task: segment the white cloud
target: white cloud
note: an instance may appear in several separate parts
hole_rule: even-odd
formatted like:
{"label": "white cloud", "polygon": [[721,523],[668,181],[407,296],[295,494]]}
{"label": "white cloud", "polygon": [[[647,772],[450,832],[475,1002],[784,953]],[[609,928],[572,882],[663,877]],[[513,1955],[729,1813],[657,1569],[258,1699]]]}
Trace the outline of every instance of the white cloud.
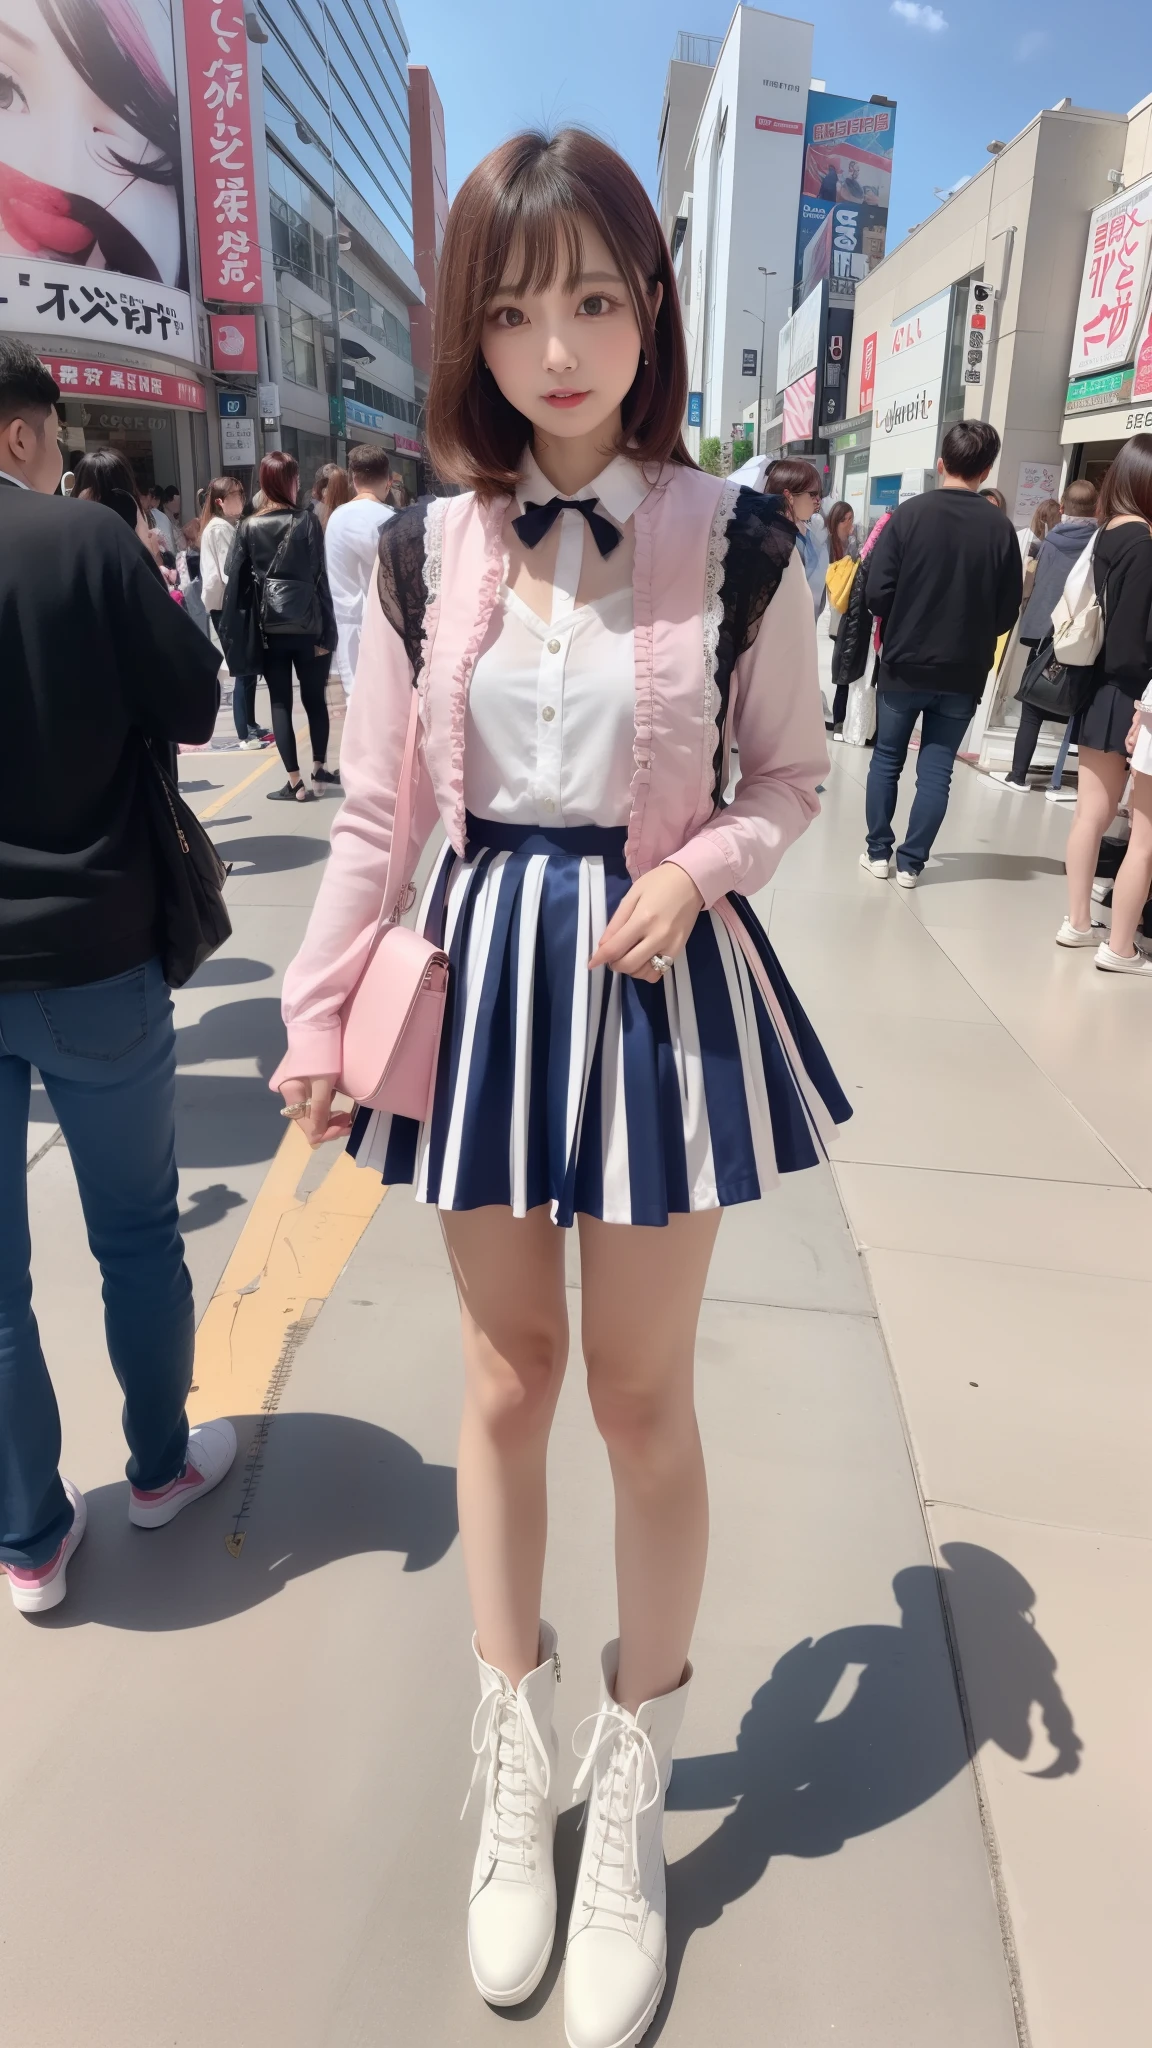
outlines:
{"label": "white cloud", "polygon": [[915,28],[921,29],[931,34],[938,34],[948,27],[947,20],[940,9],[930,4],[921,4],[921,0],[891,0],[891,12]]}
{"label": "white cloud", "polygon": [[1016,47],[1016,60],[1024,63],[1035,56],[1049,44],[1048,34],[1040,29],[1026,32],[1019,40]]}

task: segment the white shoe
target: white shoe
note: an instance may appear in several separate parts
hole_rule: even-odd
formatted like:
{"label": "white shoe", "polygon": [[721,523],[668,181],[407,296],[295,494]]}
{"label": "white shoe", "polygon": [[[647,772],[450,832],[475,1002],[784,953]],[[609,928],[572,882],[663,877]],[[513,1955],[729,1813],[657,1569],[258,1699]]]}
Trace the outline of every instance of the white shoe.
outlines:
{"label": "white shoe", "polygon": [[888,879],[890,864],[889,859],[872,859],[865,850],[860,856],[859,863],[860,867],[876,877],[882,879]]}
{"label": "white shoe", "polygon": [[1029,785],[1025,783],[1019,783],[1013,778],[1010,771],[993,771],[988,778],[1016,793],[1030,793]]}
{"label": "white shoe", "polygon": [[896,875],[897,885],[905,889],[913,889],[917,887],[920,876],[919,871],[903,870],[898,868]]}
{"label": "white shoe", "polygon": [[73,1523],[53,1556],[43,1564],[34,1567],[0,1566],[8,1575],[13,1603],[17,1610],[24,1613],[42,1613],[57,1607],[65,1599],[67,1565],[82,1540],[86,1529],[87,1511],[85,1497],[69,1480],[63,1480],[64,1490],[73,1508]]}
{"label": "white shoe", "polygon": [[1101,935],[1105,933],[1107,928],[1102,922],[1094,921],[1087,930],[1075,927],[1066,915],[1056,935],[1056,943],[1065,947],[1076,948],[1095,947],[1102,943]]}
{"label": "white shoe", "polygon": [[228,1420],[216,1420],[195,1426],[190,1430],[184,1470],[162,1489],[146,1493],[130,1486],[129,1521],[137,1527],[156,1528],[171,1522],[184,1508],[216,1487],[226,1476],[235,1458],[237,1443],[234,1427]]}
{"label": "white shoe", "polygon": [[1050,788],[1045,791],[1045,801],[1055,804],[1074,805],[1077,800],[1077,792],[1075,788],[1062,788],[1055,790]]}
{"label": "white shoe", "polygon": [[1114,953],[1106,942],[1101,942],[1095,956],[1095,967],[1104,971],[1152,978],[1152,960],[1138,950],[1131,956],[1125,956]]}
{"label": "white shoe", "polygon": [[257,737],[249,737],[238,742],[239,751],[262,751],[266,745],[265,741]]}
{"label": "white shoe", "polygon": [[1099,878],[1093,882],[1091,890],[1092,901],[1099,904],[1103,904],[1113,888],[1113,881],[1108,878]]}
{"label": "white shoe", "polygon": [[575,1789],[587,1788],[584,1843],[571,1916],[565,1966],[565,2028],[569,2048],[635,2048],[654,2018],[666,1984],[666,1890],[662,1835],[664,1804],[672,1766],[672,1751],[686,1703],[692,1668],[674,1693],[643,1703],[634,1717],[616,1704],[613,1695],[619,1645],[612,1641],[603,1652],[601,1708],[576,1730],[589,1729],[588,1746]]}
{"label": "white shoe", "polygon": [[491,2006],[510,2007],[528,1999],[543,1977],[555,1943],[556,1889],[553,1857],[556,1816],[555,1785],[559,1759],[558,1739],[552,1725],[559,1662],[555,1630],[541,1623],[540,1663],[514,1690],[504,1673],[484,1662],[473,1638],[483,1696],[473,1722],[472,1745],[477,1761],[467,1800],[481,1773],[486,1773],[480,1842],[473,1871],[468,1914],[468,1951],[473,1977],[480,1994]]}

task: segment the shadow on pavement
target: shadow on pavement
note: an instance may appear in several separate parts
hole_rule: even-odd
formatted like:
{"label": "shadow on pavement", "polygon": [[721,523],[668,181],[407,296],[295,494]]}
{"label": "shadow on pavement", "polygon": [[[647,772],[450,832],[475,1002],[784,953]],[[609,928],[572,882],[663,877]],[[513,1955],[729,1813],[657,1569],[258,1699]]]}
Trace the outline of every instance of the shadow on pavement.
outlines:
{"label": "shadow on pavement", "polygon": [[178,1225],[182,1234],[213,1226],[224,1218],[232,1208],[244,1205],[245,1197],[223,1183],[215,1183],[191,1193],[189,1209],[181,1211],[178,1217]]}
{"label": "shadow on pavement", "polygon": [[964,1654],[964,1674],[974,1744],[991,1741],[1022,1762],[1031,1748],[1030,1712],[1036,1701],[1057,1757],[1038,1777],[1057,1777],[1076,1771],[1082,1746],[1055,1676],[1056,1661],[1032,1622],[1033,1589],[1005,1559],[979,1546],[956,1542],[943,1547],[946,1571],[920,1565],[899,1573],[892,1584],[903,1614],[902,1626],[862,1625],[798,1643],[785,1653],[753,1698],[731,1752],[676,1761],[668,1801],[670,1811],[730,1810],[714,1833],[668,1869],[668,1991],[645,2044],[656,2041],[665,2025],[688,1942],[761,1881],[774,1856],[815,1857],[836,1854],[848,1839],[885,1826],[926,1802],[967,1767],[969,1753],[941,1616],[942,1589]]}
{"label": "shadow on pavement", "polygon": [[327,838],[269,834],[215,842],[217,852],[221,860],[232,865],[237,876],[253,876],[298,869],[324,860],[329,852]]}
{"label": "shadow on pavement", "polygon": [[1041,875],[1065,876],[1064,861],[1037,854],[981,853],[974,852],[946,853],[934,854],[932,863],[920,873],[920,887],[937,886],[963,881],[987,880],[1025,883]]}
{"label": "shadow on pavement", "polygon": [[[285,1584],[350,1555],[389,1551],[403,1555],[405,1572],[423,1571],[439,1563],[453,1544],[458,1530],[454,1467],[428,1464],[410,1443],[381,1427],[339,1414],[309,1413],[233,1417],[240,1442],[235,1467],[218,1492],[159,1531],[134,1530],[128,1523],[126,1481],[87,1491],[88,1533],[69,1570],[68,1600],[40,1624],[66,1628],[92,1624],[137,1631],[181,1630],[211,1624],[250,1610],[276,1595]],[[230,1554],[226,1540],[244,1535],[239,1555]]]}
{"label": "shadow on pavement", "polygon": [[200,988],[243,984],[272,978],[275,969],[268,963],[237,956],[216,955],[205,962],[186,985],[191,988]]}

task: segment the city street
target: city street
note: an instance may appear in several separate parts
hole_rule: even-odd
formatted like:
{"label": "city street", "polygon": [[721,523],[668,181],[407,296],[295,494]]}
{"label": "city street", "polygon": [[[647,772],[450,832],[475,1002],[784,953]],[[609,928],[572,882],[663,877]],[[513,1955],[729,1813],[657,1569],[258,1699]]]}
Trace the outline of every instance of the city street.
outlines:
{"label": "city street", "polygon": [[[1146,1712],[1152,1523],[1147,1476],[1152,992],[1057,947],[1068,808],[1014,796],[965,764],[931,864],[914,894],[859,870],[867,752],[836,745],[822,815],[755,905],[856,1109],[832,1161],[724,1220],[700,1329],[699,1405],[712,1485],[713,1542],[688,1711],[669,1801],[670,1991],[647,2041],[673,2048],[1094,2048],[1149,2038]],[[266,1087],[281,1046],[278,991],[316,893],[338,797],[303,808],[265,802],[282,775],[275,758],[230,750],[225,712],[216,747],[181,756],[181,785],[229,862],[233,939],[177,998],[182,1211],[200,1321],[193,1416],[232,1415],[242,1439],[236,1468],[216,1495],[162,1532],[129,1529],[119,1395],[103,1349],[99,1276],[87,1250],[68,1156],[38,1091],[28,1147],[37,1314],[64,1415],[63,1471],[87,1492],[91,1520],[60,1610],[29,1621],[0,1601],[0,2040],[6,2048],[469,2048],[510,2038],[561,2048],[563,1941],[530,2004],[499,2015],[480,2004],[469,1976],[463,1925],[478,1809],[461,1824],[476,1687],[453,1489],[459,1373],[455,1298],[434,1212],[357,1171],[339,1149],[312,1157]],[[546,1613],[560,1631],[565,1805],[571,1729],[595,1704],[600,1644],[613,1631],[611,1491],[580,1383],[578,1255],[569,1251],[574,1354],[557,1426]],[[573,1808],[557,1835],[562,1915],[579,1849]]]}

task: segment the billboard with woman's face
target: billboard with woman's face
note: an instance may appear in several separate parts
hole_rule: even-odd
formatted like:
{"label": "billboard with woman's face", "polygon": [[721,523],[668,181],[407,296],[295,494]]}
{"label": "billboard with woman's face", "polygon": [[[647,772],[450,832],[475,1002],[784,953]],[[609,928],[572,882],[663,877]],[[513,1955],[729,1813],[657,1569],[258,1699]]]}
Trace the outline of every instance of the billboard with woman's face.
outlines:
{"label": "billboard with woman's face", "polygon": [[119,341],[187,358],[195,355],[188,282],[172,22],[168,0],[0,0],[0,328],[91,341]]}

